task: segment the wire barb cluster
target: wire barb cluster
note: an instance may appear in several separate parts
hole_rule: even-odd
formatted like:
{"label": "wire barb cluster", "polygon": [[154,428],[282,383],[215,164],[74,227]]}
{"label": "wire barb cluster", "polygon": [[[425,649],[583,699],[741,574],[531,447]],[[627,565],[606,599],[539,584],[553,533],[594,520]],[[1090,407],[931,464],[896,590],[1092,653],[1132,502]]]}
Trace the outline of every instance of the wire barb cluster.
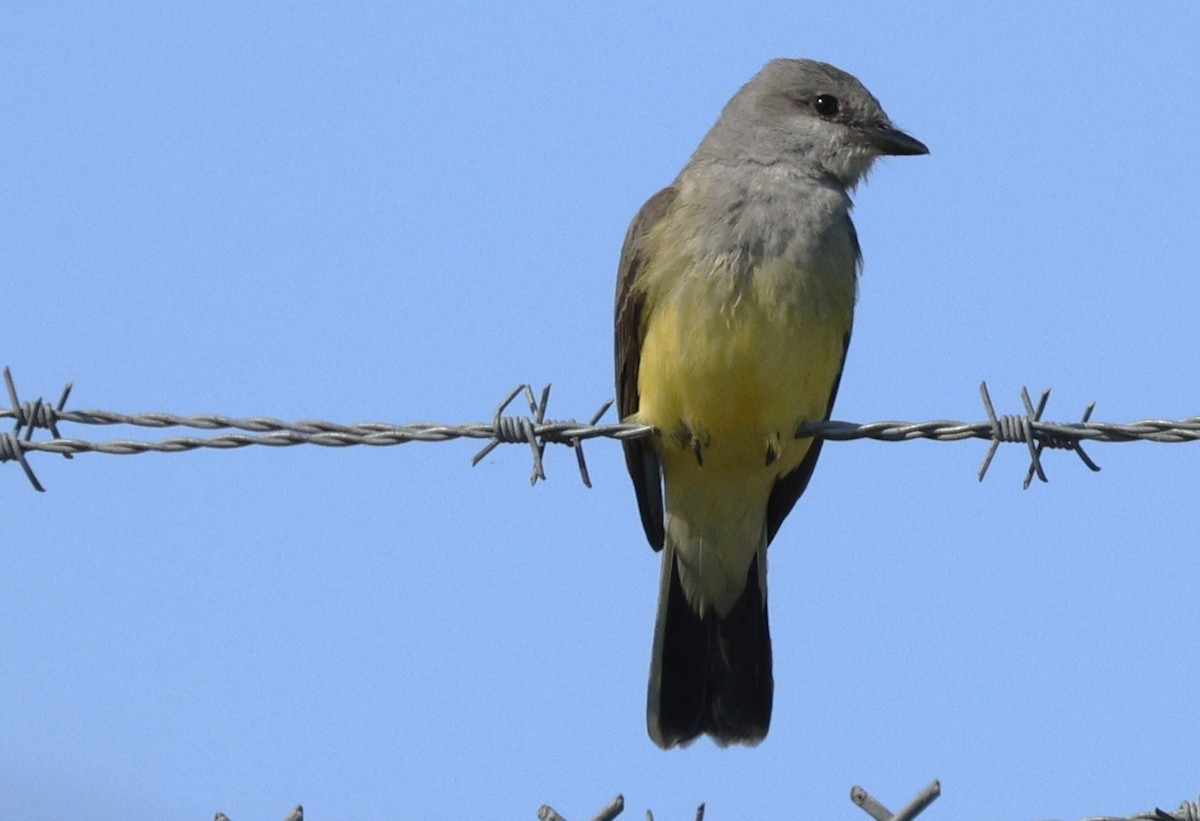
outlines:
{"label": "wire barb cluster", "polygon": [[[985,381],[979,387],[986,412],[992,425],[993,439],[977,477],[982,481],[1001,442],[1025,442],[1028,446],[1031,462],[1023,484],[1023,489],[1028,489],[1035,474],[1043,483],[1048,481],[1040,461],[1041,452],[1047,447],[1074,451],[1092,472],[1099,472],[1100,468],[1084,452],[1078,438],[1062,432],[1048,431],[1036,436],[1033,424],[1039,421],[1048,401],[1050,389],[1044,390],[1035,409],[1026,388],[1022,387],[1021,396],[1026,412],[1022,417],[1013,415],[997,417]],[[1096,403],[1092,402],[1085,408],[1080,425],[1087,425]]]}
{"label": "wire barb cluster", "polygon": [[1200,801],[1195,802],[1183,802],[1180,807],[1172,812],[1168,812],[1159,808],[1127,817],[1119,817],[1109,816],[1085,818],[1081,821],[1200,821]]}
{"label": "wire barb cluster", "polygon": [[[304,814],[302,805],[297,805],[290,814],[283,819],[283,821],[303,821]],[[215,815],[214,821],[231,821],[228,816],[223,813],[218,811]]]}
{"label": "wire barb cluster", "polygon": [[[20,403],[10,370],[6,365],[2,374],[11,406],[11,414],[15,419],[12,433],[0,435],[0,463],[13,460],[19,463],[32,486],[39,492],[44,492],[44,488],[37,479],[26,459],[24,453],[35,429],[40,428],[48,429],[56,439],[61,438],[57,426],[57,416],[62,412],[73,386],[71,382],[66,383],[57,404],[53,406],[45,404],[41,398],[25,403]],[[62,453],[66,459],[72,458],[71,453]]]}
{"label": "wire barb cluster", "polygon": [[898,812],[894,814],[880,803],[863,788],[856,785],[851,790],[850,800],[862,809],[876,821],[911,821],[918,816],[941,795],[941,786],[939,780],[934,780],[921,791],[911,802]]}
{"label": "wire barb cluster", "polygon": [[[432,423],[393,424],[374,422],[347,424],[309,420],[289,422],[267,417],[236,418],[210,414],[187,416],[165,413],[124,414],[101,410],[65,410],[72,386],[69,382],[54,405],[40,399],[21,403],[8,368],[2,373],[11,407],[0,409],[0,419],[13,418],[14,427],[11,433],[0,433],[0,462],[17,461],[35,490],[44,491],[25,457],[31,451],[58,453],[69,459],[73,453],[90,452],[125,455],[152,452],[174,453],[198,449],[233,449],[254,445],[284,447],[306,444],[333,447],[397,445],[415,441],[438,442],[461,438],[487,440],[471,462],[475,465],[501,444],[526,443],[533,457],[531,484],[546,478],[542,455],[548,442],[573,448],[583,484],[592,487],[581,443],[591,438],[637,439],[655,435],[654,427],[634,424],[598,424],[613,402],[607,400],[585,423],[547,418],[549,384],[536,399],[530,385],[519,385],[499,404],[490,422],[452,425]],[[1176,443],[1200,441],[1200,416],[1176,420],[1145,420],[1124,425],[1090,421],[1095,402],[1089,405],[1078,423],[1062,423],[1042,421],[1050,390],[1043,391],[1036,408],[1023,388],[1024,415],[997,415],[985,384],[980,385],[987,420],[973,423],[944,420],[920,422],[886,421],[867,423],[828,421],[804,424],[795,435],[834,441],[866,439],[889,442],[929,439],[940,441],[980,439],[991,443],[978,476],[982,480],[1000,443],[1024,443],[1032,460],[1024,481],[1027,489],[1034,476],[1047,482],[1041,456],[1046,448],[1072,450],[1091,471],[1100,469],[1081,448],[1084,441],[1113,442],[1144,441]],[[236,431],[208,436],[179,436],[149,442],[124,439],[96,442],[62,437],[57,426],[65,422],[89,425],[126,425],[150,428],[182,427],[206,431]],[[508,408],[522,393],[529,407],[529,415],[507,415]],[[34,442],[33,433],[38,428],[50,431],[52,438]]]}
{"label": "wire barb cluster", "polygon": [[[578,466],[583,484],[588,488],[592,488],[582,448],[581,435],[565,436],[554,430],[554,422],[547,426],[545,415],[551,388],[549,384],[544,387],[539,400],[535,401],[531,387],[525,383],[516,387],[497,407],[492,423],[493,437],[473,458],[471,463],[474,467],[500,444],[527,442],[532,449],[533,467],[530,482],[535,485],[539,479],[546,480],[542,460],[545,444],[551,442],[570,445],[576,454]],[[504,412],[522,391],[530,408],[531,417],[503,416]],[[588,426],[593,428],[614,402],[608,400],[591,416]],[[562,424],[576,425],[575,419],[571,419]]]}
{"label": "wire barb cluster", "polygon": [[[592,821],[611,821],[621,814],[625,808],[624,796],[619,793],[614,799],[592,818]],[[537,812],[538,821],[567,821],[558,812],[548,805],[542,805]]]}

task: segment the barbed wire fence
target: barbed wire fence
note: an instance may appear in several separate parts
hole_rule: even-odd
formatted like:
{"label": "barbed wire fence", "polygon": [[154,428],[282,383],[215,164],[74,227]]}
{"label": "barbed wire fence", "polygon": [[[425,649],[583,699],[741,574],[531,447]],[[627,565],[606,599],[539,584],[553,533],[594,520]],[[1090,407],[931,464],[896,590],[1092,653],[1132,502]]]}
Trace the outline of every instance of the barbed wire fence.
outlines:
{"label": "barbed wire fence", "polygon": [[[315,420],[285,421],[268,417],[231,417],[215,414],[187,415],[159,412],[129,414],[103,410],[66,410],[73,383],[67,383],[53,405],[41,398],[22,402],[8,366],[2,374],[10,406],[0,409],[0,420],[13,419],[13,431],[0,434],[0,462],[16,461],[35,490],[45,491],[26,458],[30,452],[56,453],[68,459],[79,453],[122,455],[183,452],[200,449],[236,449],[251,446],[288,447],[307,444],[327,447],[382,446],[467,439],[486,440],[483,448],[471,459],[474,466],[501,444],[524,444],[530,448],[532,460],[531,484],[546,479],[543,456],[548,443],[572,447],[583,484],[592,487],[582,446],[585,440],[604,438],[623,440],[651,437],[656,431],[650,426],[621,423],[599,424],[613,403],[606,400],[586,422],[548,418],[549,384],[536,397],[530,384],[518,385],[499,403],[490,421],[454,424],[424,422],[401,424],[374,422],[346,424]],[[806,424],[796,431],[797,438],[818,437],[828,441],[873,440],[893,443],[921,439],[940,441],[981,440],[990,442],[977,476],[982,482],[1001,443],[1024,445],[1031,460],[1022,485],[1027,489],[1034,479],[1049,481],[1041,460],[1045,449],[1072,451],[1091,472],[1101,470],[1084,450],[1083,443],[1150,442],[1179,443],[1200,441],[1200,416],[1172,420],[1148,419],[1124,424],[1091,421],[1095,403],[1088,404],[1077,423],[1043,420],[1051,390],[1044,390],[1035,405],[1025,387],[1020,391],[1024,413],[998,415],[985,382],[979,388],[986,418],[975,423],[950,420],[854,422],[830,421]],[[150,441],[122,439],[99,441],[62,437],[58,425],[65,423],[99,426],[124,425],[151,429],[184,428],[207,431],[241,431],[207,436],[179,436]],[[854,787],[849,798],[875,821],[913,821],[941,795],[940,782],[934,781],[897,813],[893,813],[861,787]],[[1200,802],[1185,802],[1172,814],[1159,809],[1127,817],[1091,817],[1080,821],[1200,821]],[[618,794],[593,820],[611,821],[624,811],[624,797]],[[537,811],[540,821],[566,821],[546,804]],[[530,408],[527,414],[507,413],[519,396]],[[285,821],[303,821],[303,809],[298,805]],[[52,439],[33,440],[37,430],[48,430]],[[701,803],[694,818],[703,821],[705,809]],[[217,812],[216,821],[230,821]]]}
{"label": "barbed wire fence", "polygon": [[[549,443],[573,448],[583,484],[592,487],[582,447],[584,441],[602,437],[623,440],[653,436],[653,427],[622,423],[598,424],[613,403],[606,400],[586,423],[548,418],[549,384],[536,399],[531,385],[519,385],[499,404],[490,421],[455,424],[427,423],[396,424],[377,422],[346,424],[315,420],[287,421],[266,417],[231,417],[213,414],[185,415],[158,412],[128,414],[102,410],[66,410],[73,383],[68,382],[53,405],[41,398],[22,403],[8,367],[2,372],[10,407],[0,410],[0,420],[13,419],[13,431],[0,435],[0,462],[17,461],[34,489],[44,491],[26,456],[31,452],[54,453],[69,458],[78,453],[129,455],[151,452],[175,453],[201,449],[235,449],[250,446],[287,447],[307,444],[327,447],[390,446],[416,442],[441,442],[462,438],[487,440],[472,461],[473,466],[500,444],[526,444],[531,450],[533,464],[531,484],[546,478],[542,456]],[[1046,449],[1073,451],[1090,471],[1101,470],[1083,449],[1084,443],[1145,441],[1175,443],[1200,441],[1200,416],[1173,420],[1149,419],[1124,424],[1090,421],[1096,403],[1089,403],[1078,422],[1055,422],[1042,419],[1051,391],[1044,390],[1035,406],[1026,388],[1021,391],[1024,413],[1001,415],[996,412],[985,382],[979,387],[987,419],[976,422],[934,420],[921,422],[883,421],[864,423],[829,421],[806,424],[796,431],[796,437],[818,437],[830,442],[863,439],[891,442],[925,439],[937,441],[982,440],[991,442],[977,476],[982,481],[1000,444],[1024,444],[1031,460],[1023,484],[1027,489],[1034,478],[1048,482],[1041,458]],[[202,437],[180,436],[151,441],[119,440],[97,441],[61,437],[58,425],[65,423],[100,426],[123,425],[159,429],[178,427],[210,431],[226,430],[243,431]],[[514,401],[522,394],[529,407],[528,414],[507,414]],[[33,440],[38,429],[50,431],[51,439]]]}
{"label": "barbed wire fence", "polygon": [[[918,793],[903,809],[893,814],[876,799],[860,786],[853,786],[849,799],[876,821],[913,821],[941,795],[941,782],[934,780]],[[1200,802],[1185,802],[1174,812],[1167,812],[1158,808],[1131,816],[1115,816],[1089,817],[1080,821],[1200,821]],[[591,821],[612,821],[622,814],[625,809],[624,795],[619,794],[592,817]],[[568,821],[549,805],[542,805],[537,812],[538,821]],[[298,805],[283,821],[303,821],[303,808]],[[705,804],[700,804],[695,811],[694,821],[704,821],[706,810]],[[229,817],[218,811],[214,821],[230,821]],[[654,821],[653,813],[647,809],[645,814],[647,821]]]}

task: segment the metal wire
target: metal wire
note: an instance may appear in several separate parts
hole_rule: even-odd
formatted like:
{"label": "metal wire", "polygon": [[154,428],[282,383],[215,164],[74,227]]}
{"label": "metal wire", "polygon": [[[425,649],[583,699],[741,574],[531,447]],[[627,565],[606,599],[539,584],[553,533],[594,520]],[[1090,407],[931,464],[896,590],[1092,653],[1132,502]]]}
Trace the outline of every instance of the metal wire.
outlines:
{"label": "metal wire", "polygon": [[[927,786],[905,807],[897,813],[893,814],[876,799],[860,786],[852,787],[850,800],[876,821],[911,821],[932,804],[941,794],[941,785],[936,779]],[[1126,817],[1107,816],[1085,818],[1080,821],[1200,821],[1200,802],[1184,802],[1179,808],[1171,813],[1158,809]]]}
{"label": "metal wire", "polygon": [[854,786],[851,791],[851,801],[869,815],[876,821],[912,821],[934,802],[941,794],[940,781],[934,780],[921,791],[911,802],[898,812],[894,814],[883,805],[861,786]]}
{"label": "metal wire", "polygon": [[[68,383],[53,406],[39,399],[22,403],[7,367],[3,373],[10,407],[0,410],[0,419],[14,419],[13,432],[0,435],[0,462],[17,461],[36,490],[43,490],[25,456],[32,451],[60,454],[69,459],[74,453],[137,454],[152,452],[175,453],[199,449],[234,449],[251,446],[287,447],[306,444],[329,447],[390,446],[414,442],[440,442],[463,438],[488,441],[471,463],[477,463],[500,444],[523,443],[530,447],[533,463],[531,482],[546,478],[542,458],[546,444],[565,444],[575,450],[582,481],[591,487],[581,443],[594,438],[637,439],[654,435],[653,427],[630,424],[597,424],[613,403],[607,401],[586,421],[547,419],[549,384],[536,399],[529,385],[519,385],[499,404],[490,421],[458,424],[369,422],[346,424],[315,420],[286,421],[268,417],[231,417],[213,414],[183,415],[162,412],[126,414],[103,410],[66,410],[64,406],[73,386]],[[991,443],[978,476],[982,480],[1000,443],[1024,443],[1032,459],[1024,482],[1027,488],[1033,477],[1048,481],[1040,459],[1045,448],[1074,451],[1091,471],[1100,469],[1082,449],[1083,442],[1119,442],[1144,441],[1175,443],[1200,441],[1200,416],[1173,420],[1148,419],[1124,424],[1089,421],[1095,403],[1088,406],[1079,422],[1053,422],[1041,420],[1050,392],[1043,391],[1036,408],[1023,388],[1024,414],[997,415],[985,384],[980,387],[987,420],[973,423],[949,420],[917,422],[887,421],[864,423],[829,421],[806,424],[794,433],[798,437],[818,437],[831,442],[864,439],[893,442],[927,439],[936,441],[985,440]],[[203,437],[183,436],[147,441],[124,439],[101,441],[62,437],[58,426],[64,422],[85,425],[124,425],[161,429],[179,427],[209,431],[224,430],[243,431]],[[530,408],[527,415],[505,414],[511,404],[522,394]],[[31,437],[36,429],[49,430],[51,438],[35,442]]]}
{"label": "metal wire", "polygon": [[1169,812],[1157,808],[1154,810],[1127,817],[1118,817],[1109,816],[1085,818],[1080,821],[1200,821],[1200,802],[1183,802],[1177,810]]}

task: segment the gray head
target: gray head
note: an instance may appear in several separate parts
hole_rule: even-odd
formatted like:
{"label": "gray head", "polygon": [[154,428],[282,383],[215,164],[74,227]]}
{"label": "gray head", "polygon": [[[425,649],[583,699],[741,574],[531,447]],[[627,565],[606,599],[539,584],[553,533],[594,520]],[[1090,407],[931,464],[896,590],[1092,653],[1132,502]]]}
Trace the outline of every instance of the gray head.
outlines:
{"label": "gray head", "polygon": [[763,164],[792,163],[803,170],[834,177],[843,187],[852,188],[880,155],[912,155],[929,153],[925,145],[894,127],[878,102],[855,77],[829,64],[810,60],[774,59],[740,89],[723,110],[721,116],[693,155],[692,164],[748,161]]}

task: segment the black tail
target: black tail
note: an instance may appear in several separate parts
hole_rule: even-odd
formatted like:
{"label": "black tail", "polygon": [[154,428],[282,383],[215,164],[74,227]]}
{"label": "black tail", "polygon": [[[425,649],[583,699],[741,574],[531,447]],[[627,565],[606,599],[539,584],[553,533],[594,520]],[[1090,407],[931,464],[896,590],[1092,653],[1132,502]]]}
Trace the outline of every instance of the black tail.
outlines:
{"label": "black tail", "polygon": [[772,661],[765,593],[760,587],[757,557],[750,564],[745,589],[730,612],[722,618],[711,612],[700,618],[686,600],[672,550],[664,551],[663,582],[661,586],[650,676],[647,721],[651,740],[664,749],[688,743],[701,733],[708,733],[722,746],[733,743],[756,744],[764,738],[769,726],[773,694]]}

